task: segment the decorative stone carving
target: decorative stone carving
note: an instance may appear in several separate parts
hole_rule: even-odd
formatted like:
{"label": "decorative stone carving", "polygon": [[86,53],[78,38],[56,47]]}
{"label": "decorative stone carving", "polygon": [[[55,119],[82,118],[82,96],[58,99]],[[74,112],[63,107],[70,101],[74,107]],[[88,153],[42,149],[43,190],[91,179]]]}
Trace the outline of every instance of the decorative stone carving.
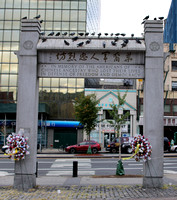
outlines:
{"label": "decorative stone carving", "polygon": [[29,40],[28,40],[24,42],[23,47],[27,50],[31,50],[33,47],[33,42]]}

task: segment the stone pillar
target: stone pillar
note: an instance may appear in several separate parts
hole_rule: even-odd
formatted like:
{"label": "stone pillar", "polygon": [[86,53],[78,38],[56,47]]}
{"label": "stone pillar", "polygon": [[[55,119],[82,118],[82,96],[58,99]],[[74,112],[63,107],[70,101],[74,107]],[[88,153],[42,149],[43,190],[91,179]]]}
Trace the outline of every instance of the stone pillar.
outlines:
{"label": "stone pillar", "polygon": [[39,38],[40,29],[40,25],[39,21],[34,19],[35,20],[22,20],[21,22],[20,45],[20,49],[18,53],[19,64],[18,85],[17,113],[16,122],[17,122],[16,129],[16,134],[20,130],[24,131],[24,135],[28,137],[29,139],[28,143],[30,147],[29,150],[31,155],[27,155],[25,159],[20,161],[15,161],[14,188],[21,190],[27,190],[36,186],[36,164],[37,142],[38,118],[38,90],[37,65],[37,45]]}
{"label": "stone pillar", "polygon": [[144,170],[143,187],[147,188],[156,187],[163,187],[163,139],[164,135],[163,128],[164,130],[163,118],[164,114],[163,95],[163,21],[155,21],[147,20],[145,24],[145,42],[146,46],[145,65],[145,73],[144,96],[144,135],[150,142],[152,146],[152,151],[151,160],[150,160],[144,164]]}

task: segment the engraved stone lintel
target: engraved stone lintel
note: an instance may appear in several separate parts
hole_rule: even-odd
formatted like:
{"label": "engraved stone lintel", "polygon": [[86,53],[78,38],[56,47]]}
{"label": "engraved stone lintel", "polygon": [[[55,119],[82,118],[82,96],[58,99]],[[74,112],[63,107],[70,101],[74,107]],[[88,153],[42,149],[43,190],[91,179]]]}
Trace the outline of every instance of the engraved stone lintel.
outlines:
{"label": "engraved stone lintel", "polygon": [[67,78],[71,77],[76,78],[91,78],[89,77],[96,78],[133,78],[131,79],[138,78],[144,78],[144,65],[104,65],[88,64],[86,65],[82,64],[78,65],[70,64],[39,64],[38,67],[38,76],[41,77],[59,77],[57,78],[63,77]]}

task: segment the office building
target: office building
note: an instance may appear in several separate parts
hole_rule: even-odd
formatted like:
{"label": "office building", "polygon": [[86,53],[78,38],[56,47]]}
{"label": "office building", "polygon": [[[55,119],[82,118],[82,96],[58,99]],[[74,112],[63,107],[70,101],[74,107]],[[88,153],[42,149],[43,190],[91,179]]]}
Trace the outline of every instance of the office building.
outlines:
{"label": "office building", "polygon": [[[1,139],[2,141],[2,132],[10,133],[15,131],[16,107],[17,98],[18,64],[18,60],[14,52],[18,51],[19,46],[20,20],[25,17],[31,19],[39,15],[40,15],[41,24],[41,28],[45,33],[47,35],[54,30],[55,33],[60,32],[60,36],[65,33],[69,34],[75,32],[75,34],[80,33],[91,32],[93,31],[97,33],[99,31],[100,11],[101,7],[100,4],[101,0],[1,0],[0,11],[0,113]],[[74,121],[72,101],[76,96],[82,92],[84,92],[85,80],[81,78],[40,78],[39,83],[39,136],[38,140],[46,146],[47,144],[52,146],[54,141],[58,141],[57,132],[63,133],[74,136],[74,139],[77,143],[77,132]],[[65,121],[69,121],[73,121],[73,127],[66,127]],[[53,135],[49,142],[47,139],[49,134]],[[44,123],[48,118],[49,122]],[[87,82],[90,83],[89,79]]]}

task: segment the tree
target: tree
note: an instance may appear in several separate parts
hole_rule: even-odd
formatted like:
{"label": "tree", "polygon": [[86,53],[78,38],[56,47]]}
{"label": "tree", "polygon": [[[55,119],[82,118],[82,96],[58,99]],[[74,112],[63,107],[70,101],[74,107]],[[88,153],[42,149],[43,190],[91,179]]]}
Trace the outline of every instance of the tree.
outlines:
{"label": "tree", "polygon": [[110,112],[109,113],[113,120],[108,120],[108,122],[114,126],[114,131],[116,132],[119,139],[119,159],[121,159],[121,142],[120,138],[122,136],[120,135],[121,125],[125,124],[127,117],[130,115],[129,112],[127,112],[123,114],[119,114],[119,110],[121,109],[126,110],[123,108],[123,104],[124,105],[126,100],[125,100],[127,95],[127,91],[121,98],[120,92],[118,90],[118,96],[117,94],[118,100],[118,104],[116,104],[113,102],[114,103],[109,106],[113,109],[108,111]]}
{"label": "tree", "polygon": [[98,111],[102,108],[97,106],[97,105],[99,102],[99,100],[96,100],[96,95],[94,94],[89,95],[85,96],[83,95],[85,94],[80,94],[82,95],[76,98],[75,97],[74,106],[76,119],[81,123],[85,130],[89,140],[90,140],[90,134],[91,130],[93,130],[97,124],[98,120],[97,119],[98,115]]}

